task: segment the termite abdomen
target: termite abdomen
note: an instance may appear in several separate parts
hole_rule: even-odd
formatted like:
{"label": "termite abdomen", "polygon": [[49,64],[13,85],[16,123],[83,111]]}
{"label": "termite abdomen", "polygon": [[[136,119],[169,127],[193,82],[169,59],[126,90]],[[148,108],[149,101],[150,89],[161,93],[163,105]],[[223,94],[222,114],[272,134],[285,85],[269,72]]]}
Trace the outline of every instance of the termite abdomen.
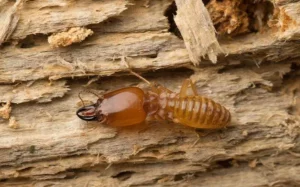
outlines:
{"label": "termite abdomen", "polygon": [[221,128],[227,125],[230,121],[230,115],[229,111],[219,104],[210,99],[204,97],[198,96],[189,96],[182,98],[178,97],[172,98],[167,98],[167,106],[164,113],[172,113],[172,117],[175,122],[181,123],[191,127],[209,129],[214,129]]}

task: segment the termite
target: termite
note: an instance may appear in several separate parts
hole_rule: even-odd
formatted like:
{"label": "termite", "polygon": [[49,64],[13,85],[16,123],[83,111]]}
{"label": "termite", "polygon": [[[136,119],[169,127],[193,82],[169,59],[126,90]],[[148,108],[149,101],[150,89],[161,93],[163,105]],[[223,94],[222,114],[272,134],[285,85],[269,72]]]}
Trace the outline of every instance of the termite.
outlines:
{"label": "termite", "polygon": [[[222,128],[229,124],[231,117],[230,113],[226,108],[212,100],[197,94],[197,89],[191,79],[186,79],[182,85],[179,93],[173,92],[159,84],[151,82],[130,69],[129,65],[127,63],[128,71],[149,85],[148,89],[143,89],[136,87],[128,87],[116,90],[99,96],[97,102],[91,105],[80,108],[77,112],[77,116],[81,119],[87,121],[98,121],[99,123],[114,126],[129,126],[144,123],[147,119],[162,120],[166,120],[196,128],[205,129],[217,129]],[[194,95],[188,95],[188,89],[190,85]]]}

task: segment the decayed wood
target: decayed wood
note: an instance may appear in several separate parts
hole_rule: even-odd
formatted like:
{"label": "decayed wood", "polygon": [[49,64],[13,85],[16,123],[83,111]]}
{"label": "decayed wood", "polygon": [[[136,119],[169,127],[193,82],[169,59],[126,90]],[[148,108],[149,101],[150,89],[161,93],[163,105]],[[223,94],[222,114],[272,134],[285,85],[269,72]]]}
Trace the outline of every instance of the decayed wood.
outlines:
{"label": "decayed wood", "polygon": [[[23,28],[23,32],[16,31],[10,36],[13,40],[27,36],[25,40],[5,44],[0,50],[0,101],[5,105],[0,107],[0,117],[8,115],[11,120],[0,118],[0,182],[2,186],[147,186],[177,185],[182,186],[299,186],[300,161],[299,157],[300,111],[299,105],[300,75],[298,46],[299,41],[298,2],[288,1],[274,1],[279,22],[274,27],[255,33],[249,33],[243,36],[235,36],[230,39],[225,37],[219,38],[220,45],[229,55],[219,56],[217,65],[212,65],[210,61],[203,59],[200,67],[193,66],[183,40],[168,32],[169,28],[168,18],[164,16],[166,9],[172,4],[171,0],[113,1],[59,1],[50,2],[38,1],[26,1],[22,8],[17,11],[21,20],[38,17],[48,21],[46,25],[33,21],[31,26],[26,29],[23,22],[19,22],[17,28]],[[97,94],[128,86],[138,86],[143,88],[148,86],[135,77],[126,75],[126,67],[119,62],[124,56],[134,70],[141,73],[148,71],[145,75],[150,81],[157,82],[178,93],[183,80],[190,77],[195,83],[199,93],[222,104],[231,111],[233,119],[228,128],[210,132],[199,132],[207,135],[198,137],[194,129],[177,124],[151,121],[148,127],[140,126],[119,129],[95,123],[87,123],[79,119],[74,112],[82,105],[77,93],[85,89],[93,89]],[[68,24],[80,20],[80,25],[90,29],[95,33],[78,44],[62,48],[52,48],[47,41],[47,36],[28,36],[31,34],[45,33],[50,34],[76,27]],[[77,20],[77,15],[94,7],[102,7],[97,18],[89,14],[84,14]],[[70,10],[70,20],[65,17],[54,20],[45,15],[51,11],[62,15]],[[82,93],[83,100],[93,102],[98,98],[91,93]],[[9,6],[6,1],[1,6]],[[149,70],[164,69],[156,72]]]}
{"label": "decayed wood", "polygon": [[169,7],[173,0],[150,0],[152,1],[144,0],[139,1],[134,1],[134,6],[127,9],[119,15],[111,18],[99,24],[89,26],[96,32],[113,33],[143,32],[154,31],[167,31],[169,28],[168,18],[164,16],[166,9]]}
{"label": "decayed wood", "polygon": [[67,1],[63,0],[49,1],[37,0],[35,1],[27,1],[23,6],[22,10],[19,10],[19,22],[14,32],[11,37],[13,39],[17,39],[24,38],[29,35],[34,34],[45,34],[55,32],[63,31],[71,27],[76,27],[99,23],[105,20],[110,17],[115,16],[119,14],[126,9],[129,2],[125,0],[124,1],[114,0],[105,0],[100,3],[91,0],[85,1]]}
{"label": "decayed wood", "polygon": [[93,31],[90,29],[75,27],[76,28],[72,28],[65,32],[56,33],[47,38],[49,43],[52,47],[64,47],[69,46],[75,43],[79,43],[86,39],[89,36],[93,34]]}
{"label": "decayed wood", "polygon": [[[157,21],[149,25],[147,23],[145,28],[141,27],[145,21],[137,18],[135,22],[132,20],[136,10],[133,6],[131,11],[126,11],[116,19],[119,20],[115,25],[113,20],[111,26],[107,26],[108,30],[100,29],[100,31],[111,33],[96,35],[91,37],[85,42],[78,46],[65,49],[54,49],[44,40],[29,48],[21,49],[18,46],[13,49],[9,47],[0,51],[0,82],[6,82],[23,81],[47,78],[56,79],[65,77],[69,77],[91,75],[110,75],[116,72],[124,71],[124,67],[120,66],[118,62],[121,56],[133,56],[132,68],[137,68],[146,67],[147,69],[153,67],[155,69],[169,67],[189,66],[190,62],[188,52],[180,39],[177,38],[169,33],[165,33],[168,26],[167,22],[167,18],[163,16],[163,10],[159,9],[160,5],[165,8],[167,3],[161,3],[161,1],[153,1],[153,5],[148,8],[138,3],[137,13],[143,12],[150,16],[154,15],[158,16],[152,19]],[[271,61],[275,62],[290,58],[295,58],[299,57],[298,49],[300,45],[295,40],[299,34],[296,23],[299,18],[296,17],[295,9],[291,9],[289,5],[285,5],[280,8],[282,16],[278,18],[280,25],[285,27],[284,32],[279,29],[277,32],[267,31],[257,34],[250,34],[246,36],[228,40],[220,40],[221,47],[226,51],[227,57],[220,57],[218,63],[235,63],[240,60],[243,63],[260,64],[266,61]],[[129,27],[123,20],[129,17],[128,24],[135,23],[138,27]],[[144,9],[150,9],[155,12],[150,13]],[[145,29],[157,31],[145,32]],[[106,27],[107,23],[98,28]],[[210,63],[203,60],[203,64]],[[117,33],[119,30],[126,33]],[[26,71],[20,69],[19,67],[25,68]],[[294,3],[296,8],[299,3]],[[41,58],[47,59],[41,61]]]}
{"label": "decayed wood", "polygon": [[[58,178],[81,176],[81,170],[90,172],[83,174],[93,178],[93,173],[99,171],[104,180],[112,180],[125,186],[152,183],[159,180],[163,183],[170,184],[176,183],[173,178],[180,175],[181,181],[190,173],[194,173],[191,181],[197,181],[198,175],[208,179],[207,185],[215,184],[215,180],[209,180],[210,172],[205,175],[206,171],[215,168],[225,179],[229,172],[216,169],[222,167],[222,162],[232,167],[233,173],[237,172],[248,173],[252,180],[256,177],[251,168],[252,167],[263,172],[276,172],[279,167],[278,176],[269,176],[269,181],[297,181],[297,175],[291,175],[286,179],[282,174],[291,172],[287,166],[293,167],[295,171],[299,170],[297,156],[293,156],[292,150],[297,148],[297,136],[299,132],[299,122],[285,110],[290,107],[293,99],[292,95],[287,95],[269,91],[275,82],[280,82],[282,75],[290,71],[289,65],[270,65],[258,70],[255,66],[245,72],[244,67],[226,70],[222,73],[218,73],[222,67],[214,68],[205,68],[193,74],[191,78],[195,81],[200,93],[222,103],[229,108],[233,116],[233,123],[226,129],[201,137],[197,144],[193,146],[198,137],[194,130],[180,125],[159,123],[155,122],[145,131],[141,131],[141,128],[117,129],[93,123],[87,125],[74,115],[80,101],[77,95],[85,81],[71,81],[68,96],[57,101],[44,105],[30,103],[13,106],[12,114],[16,119],[19,125],[18,130],[11,130],[4,121],[0,129],[2,133],[0,141],[1,149],[1,179],[18,177],[27,179],[19,184],[25,184],[32,179],[38,180],[51,179],[59,184]],[[110,80],[92,83],[91,88],[102,90],[109,90],[140,82],[132,78],[115,78]],[[149,80],[162,83],[177,92],[181,83],[189,75],[185,73],[169,74],[164,73],[164,77],[157,74],[158,78]],[[264,178],[250,184],[266,185],[270,182]],[[122,172],[129,172],[130,178],[122,182]],[[88,177],[75,180],[81,184],[90,182]],[[94,96],[86,94],[82,97],[89,100],[95,100]],[[257,166],[247,166],[257,159]],[[43,186],[51,182],[40,181],[39,184]],[[287,157],[291,160],[287,161],[283,157]],[[189,183],[188,179],[185,183]]]}
{"label": "decayed wood", "polygon": [[223,52],[217,40],[215,33],[215,29],[212,22],[209,14],[202,1],[194,0],[176,0],[176,4],[178,9],[176,17],[174,19],[183,38],[191,61],[197,66],[200,62],[202,57],[207,56],[213,63],[217,63],[217,56]]}
{"label": "decayed wood", "polygon": [[[46,78],[55,79],[66,77],[97,75],[103,76],[112,74],[120,71],[124,71],[125,67],[120,64],[120,59],[122,56],[133,57],[129,60],[133,68],[144,69],[154,69],[170,67],[190,66],[189,56],[182,41],[168,33],[155,32],[141,33],[107,34],[99,36],[92,36],[83,44],[75,48],[71,47],[67,49],[52,49],[46,41],[37,47],[11,50],[13,48],[6,48],[0,51],[0,68],[0,83],[10,82],[34,80]],[[222,60],[223,62],[234,63],[252,63],[260,64],[265,61],[278,61],[289,58],[295,58],[299,56],[298,50],[299,44],[294,41],[286,41],[282,40],[274,41],[274,37],[267,34],[259,36],[249,36],[246,38],[249,43],[245,43],[243,39],[238,39],[233,42],[226,42],[222,47],[231,53],[228,57]],[[248,53],[252,53],[256,55],[254,60]],[[244,44],[242,48],[238,48],[241,44]],[[46,59],[41,62],[41,58]]]}
{"label": "decayed wood", "polygon": [[[23,49],[17,50],[5,49],[1,51],[1,66],[0,82],[9,82],[35,80],[44,78],[57,79],[65,77],[96,75],[110,75],[119,71],[123,71],[127,68],[120,64],[120,58],[123,56],[132,57],[129,61],[133,67],[138,68],[156,67],[157,68],[172,66],[179,66],[189,61],[182,43],[179,43],[179,39],[169,33],[163,33],[156,31],[146,33],[142,33],[108,34],[89,37],[84,44],[76,48],[71,46],[70,49],[53,49],[47,43],[41,44],[38,48]],[[182,48],[178,48],[181,44]],[[12,60],[14,63],[10,63]],[[43,61],[40,60],[42,57]]]}
{"label": "decayed wood", "polygon": [[2,85],[0,88],[0,96],[1,94],[0,102],[4,103],[9,101],[9,102],[18,104],[21,103],[32,101],[36,101],[40,103],[52,101],[52,98],[61,97],[69,90],[65,80],[61,80],[53,82],[45,81],[46,80],[42,80],[40,81],[32,82],[16,84],[14,85]]}
{"label": "decayed wood", "polygon": [[14,5],[8,8],[7,7],[3,7],[3,4],[0,10],[1,15],[0,18],[1,22],[0,33],[0,45],[5,41],[10,38],[10,36],[15,29],[19,20],[19,18],[16,14],[17,10],[22,4],[22,0],[17,0]]}

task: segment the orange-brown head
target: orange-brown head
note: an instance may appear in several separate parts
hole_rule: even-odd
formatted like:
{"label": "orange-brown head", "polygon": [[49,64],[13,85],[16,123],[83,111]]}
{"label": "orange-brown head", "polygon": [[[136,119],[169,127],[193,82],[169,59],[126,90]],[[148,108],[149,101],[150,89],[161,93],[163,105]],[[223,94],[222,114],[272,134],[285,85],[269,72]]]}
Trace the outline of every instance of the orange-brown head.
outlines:
{"label": "orange-brown head", "polygon": [[104,94],[102,99],[98,99],[97,103],[93,104],[94,105],[85,106],[79,109],[76,114],[81,119],[87,121],[98,121],[103,124],[106,124],[114,126],[127,126],[136,124],[141,123],[146,119],[147,114],[144,108],[145,96],[144,92],[140,88],[134,87],[128,87]]}

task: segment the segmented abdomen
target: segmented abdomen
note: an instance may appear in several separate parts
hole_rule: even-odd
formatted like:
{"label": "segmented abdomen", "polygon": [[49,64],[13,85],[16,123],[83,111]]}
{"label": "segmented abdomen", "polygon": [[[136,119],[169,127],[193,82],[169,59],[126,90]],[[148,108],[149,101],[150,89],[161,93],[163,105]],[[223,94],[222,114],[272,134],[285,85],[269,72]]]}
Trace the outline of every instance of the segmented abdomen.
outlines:
{"label": "segmented abdomen", "polygon": [[197,128],[210,129],[214,129],[221,128],[225,126],[230,122],[231,116],[229,111],[224,107],[210,99],[204,97],[198,96],[190,96],[182,98],[178,96],[172,98],[170,97],[166,97],[163,104],[164,106],[160,109],[165,111],[163,112],[168,115],[165,117],[177,122],[189,126]]}

